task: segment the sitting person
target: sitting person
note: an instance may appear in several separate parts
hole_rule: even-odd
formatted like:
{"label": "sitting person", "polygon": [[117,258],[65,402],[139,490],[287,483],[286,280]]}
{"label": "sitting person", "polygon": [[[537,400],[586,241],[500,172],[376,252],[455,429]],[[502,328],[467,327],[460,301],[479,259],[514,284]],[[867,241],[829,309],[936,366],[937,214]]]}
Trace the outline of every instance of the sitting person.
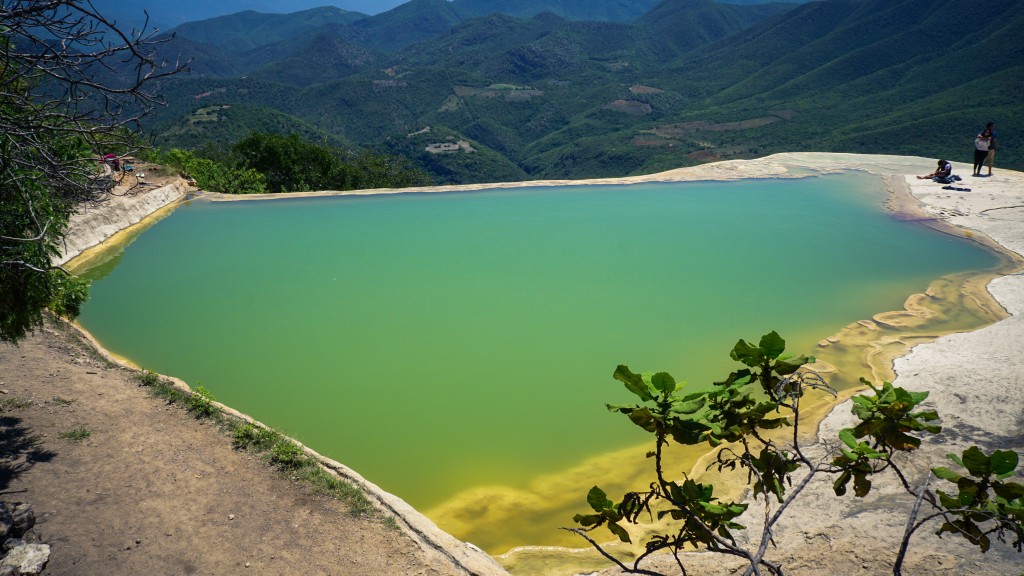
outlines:
{"label": "sitting person", "polygon": [[939,159],[937,165],[937,169],[933,172],[927,175],[921,176],[917,176],[918,179],[931,179],[935,182],[949,184],[960,179],[960,178],[952,174],[952,167],[950,163],[943,159]]}
{"label": "sitting person", "polygon": [[120,161],[117,155],[110,153],[103,155],[102,160],[113,169],[114,172],[120,171]]}

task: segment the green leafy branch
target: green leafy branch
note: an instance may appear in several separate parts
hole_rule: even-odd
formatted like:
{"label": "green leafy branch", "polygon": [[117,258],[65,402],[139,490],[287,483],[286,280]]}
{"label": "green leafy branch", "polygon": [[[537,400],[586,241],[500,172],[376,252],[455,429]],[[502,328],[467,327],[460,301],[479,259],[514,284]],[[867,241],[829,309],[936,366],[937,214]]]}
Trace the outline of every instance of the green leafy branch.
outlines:
{"label": "green leafy branch", "polygon": [[[720,448],[714,464],[721,470],[744,469],[756,496],[772,494],[778,502],[786,504],[807,484],[803,482],[787,497],[787,488],[792,486],[791,475],[803,465],[815,466],[801,452],[782,450],[762,432],[789,426],[796,428],[800,400],[808,387],[831,391],[819,376],[799,369],[813,359],[802,356],[784,356],[785,342],[776,332],[764,335],[756,346],[741,339],[732,350],[732,358],[747,366],[715,384],[713,390],[683,394],[684,384],[678,384],[669,373],[638,374],[620,365],[612,375],[640,400],[640,404],[607,406],[610,411],[625,414],[632,422],[655,436],[655,450],[647,455],[654,458],[656,478],[647,491],[626,493],[618,504],[611,501],[599,487],[592,488],[587,499],[595,513],[575,515],[574,521],[582,527],[569,529],[583,537],[627,573],[650,574],[639,565],[653,553],[669,549],[685,574],[679,553],[686,548],[701,547],[746,559],[754,569],[760,565],[773,574],[782,574],[780,567],[762,558],[771,537],[771,526],[779,517],[767,518],[762,545],[754,554],[738,545],[733,531],[746,529],[735,520],[747,510],[748,504],[721,501],[714,496],[714,485],[698,483],[682,474],[682,482],[665,477],[663,448],[671,440],[684,445],[708,444]],[[603,525],[622,542],[631,543],[631,537],[623,524],[638,524],[642,517],[675,520],[673,531],[654,535],[644,545],[646,550],[628,567],[607,553],[588,533]],[[780,411],[783,407],[793,414],[792,419]]]}
{"label": "green leafy branch", "polygon": [[[853,396],[853,412],[860,423],[839,433],[840,444],[833,446],[822,460],[814,460],[802,451],[799,432],[801,398],[812,389],[837,395],[819,375],[805,368],[814,358],[784,354],[785,342],[775,331],[762,336],[757,345],[739,339],[730,356],[744,366],[706,391],[684,394],[684,385],[665,372],[639,374],[620,364],[612,374],[641,402],[627,405],[608,405],[608,411],[622,414],[655,437],[655,449],[647,454],[654,459],[655,479],[646,490],[628,492],[616,503],[597,485],[589,491],[587,500],[593,512],[573,517],[578,527],[566,529],[579,535],[627,574],[659,574],[640,566],[652,553],[670,551],[683,574],[687,574],[679,553],[688,548],[700,548],[746,559],[745,576],[763,571],[782,576],[782,566],[765,558],[776,524],[785,511],[819,473],[834,476],[833,489],[837,496],[845,496],[852,481],[855,497],[865,497],[871,490],[873,476],[891,469],[908,492],[915,493],[893,456],[920,448],[923,435],[941,432],[936,411],[920,409],[929,393],[908,391],[885,381],[879,388],[862,378],[870,393]],[[1017,454],[1006,450],[987,455],[973,447],[952,460],[968,470],[968,475],[937,467],[934,475],[958,485],[956,496],[939,491],[937,496],[922,486],[894,567],[897,576],[910,538],[917,529],[933,518],[945,519],[937,534],[957,533],[987,552],[993,533],[1002,542],[1011,534],[1018,552],[1024,539],[1024,486],[1004,481],[1017,467]],[[764,500],[763,524],[757,547],[750,550],[737,544],[736,531],[747,529],[736,520],[748,510],[748,503],[719,501],[712,485],[699,483],[684,473],[672,478],[665,474],[664,448],[671,441],[685,445],[707,444],[718,449],[712,464],[720,472],[744,471],[754,500]],[[633,543],[628,526],[656,521],[661,528],[643,543],[644,549],[629,566],[612,555],[591,534],[603,526],[622,543]],[[782,448],[771,433],[784,427],[792,427],[791,445]],[[930,503],[936,511],[917,523],[916,518],[922,500]]]}
{"label": "green leafy branch", "polygon": [[934,410],[914,411],[928,396],[929,392],[910,392],[886,382],[879,389],[862,377],[860,381],[872,390],[873,395],[856,395],[851,399],[853,403],[852,412],[862,421],[852,429],[844,429],[838,435],[845,447],[840,447],[840,454],[833,459],[832,465],[839,474],[833,485],[836,495],[841,496],[846,493],[848,483],[853,479],[855,496],[860,497],[867,495],[871,487],[870,476],[889,468],[894,470],[906,490],[913,492],[909,482],[892,460],[895,453],[912,451],[920,447],[922,440],[913,434],[925,432],[935,434],[941,432],[941,427],[929,423],[938,420],[938,415]]}
{"label": "green leafy branch", "polygon": [[[917,520],[917,505],[912,513],[894,567],[894,575],[899,576],[910,539],[917,530],[933,519],[942,518],[943,522],[935,533],[940,536],[947,533],[958,534],[985,553],[991,548],[991,535],[1004,544],[1012,537],[1011,545],[1019,554],[1024,546],[1024,484],[1005,480],[1015,474],[1019,463],[1019,455],[1011,450],[996,450],[987,455],[977,447],[971,446],[960,455],[948,454],[948,458],[968,473],[964,474],[946,467],[931,468],[931,473],[940,479],[954,484],[957,490],[955,494],[937,490],[938,503],[935,512]],[[918,496],[918,504],[927,493],[927,479]]]}

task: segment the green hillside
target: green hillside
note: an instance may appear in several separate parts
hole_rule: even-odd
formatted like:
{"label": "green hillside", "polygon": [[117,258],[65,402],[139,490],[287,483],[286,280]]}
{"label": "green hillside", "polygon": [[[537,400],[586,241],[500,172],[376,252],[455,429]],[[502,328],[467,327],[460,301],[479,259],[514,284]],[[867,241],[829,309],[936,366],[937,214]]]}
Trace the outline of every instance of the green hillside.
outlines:
{"label": "green hillside", "polygon": [[171,124],[156,129],[153,144],[162,149],[175,148],[195,149],[208,145],[227,147],[245,137],[251,132],[282,133],[297,133],[309,141],[324,142],[333,146],[343,146],[345,142],[333,135],[318,129],[299,119],[282,113],[270,108],[258,107],[242,104],[213,104],[199,107]]}
{"label": "green hillside", "polygon": [[354,23],[350,28],[351,40],[365,47],[376,50],[393,51],[439,36],[454,26],[465,20],[447,0],[410,0],[410,1],[384,13]]}
{"label": "green hillside", "polygon": [[[185,127],[198,109],[217,105],[276,112],[280,115],[253,114],[279,124],[275,131],[321,132],[357,147],[407,154],[440,184],[538,178],[581,178],[648,173],[699,162],[805,150],[908,154],[968,160],[973,136],[986,121],[996,121],[1000,138],[999,166],[1024,168],[1019,135],[1024,131],[1024,36],[1024,0],[1003,0],[981,4],[966,0],[831,0],[801,4],[720,4],[707,0],[666,0],[632,23],[574,21],[548,13],[524,19],[498,13],[465,20],[458,12],[459,1],[415,0],[392,11],[346,24],[297,27],[290,38],[246,50],[227,51],[195,40],[175,39],[166,49],[195,56],[193,75],[164,83],[169,106],[157,111],[147,126],[157,141],[198,142]],[[447,142],[466,142],[473,152],[426,148]],[[955,34],[948,27],[949,15],[957,15]]]}
{"label": "green hillside", "polygon": [[612,2],[604,2],[592,0],[453,0],[453,4],[459,12],[467,18],[489,15],[495,13],[505,14],[520,18],[528,18],[545,13],[551,13],[571,20],[592,21],[627,22],[637,19],[658,4],[659,0],[620,0]]}
{"label": "green hillside", "polygon": [[323,7],[287,14],[268,14],[251,11],[247,11],[200,21],[184,23],[173,30],[176,36],[197,42],[208,44],[219,49],[231,52],[242,52],[291,38],[312,28],[318,28],[328,24],[347,25],[362,19],[367,15],[347,11],[334,7]]}
{"label": "green hillside", "polygon": [[[702,100],[680,119],[740,120],[784,111],[791,116],[746,139],[766,151],[801,149],[910,154],[969,158],[973,136],[989,120],[997,121],[1001,129],[1001,164],[1024,167],[1024,155],[1014,143],[1022,128],[1024,48],[1022,2],[974,3],[969,0],[835,1],[810,4],[745,31],[726,41],[704,46],[683,57],[670,68],[676,87],[697,86]],[[950,14],[958,14],[957,34],[951,36],[944,28]],[[733,139],[722,137],[723,145]]]}
{"label": "green hillside", "polygon": [[326,25],[303,34],[298,38],[266,46],[262,49],[246,55],[245,60],[249,77],[298,86],[309,86],[338,78],[343,78],[375,65],[382,59],[379,55],[346,41],[336,25]]}

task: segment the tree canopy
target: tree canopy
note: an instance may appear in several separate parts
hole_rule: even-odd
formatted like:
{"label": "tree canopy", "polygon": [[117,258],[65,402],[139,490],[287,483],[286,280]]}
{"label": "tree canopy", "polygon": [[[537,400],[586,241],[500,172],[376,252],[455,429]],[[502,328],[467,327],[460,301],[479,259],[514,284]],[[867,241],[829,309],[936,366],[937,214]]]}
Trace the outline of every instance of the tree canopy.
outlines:
{"label": "tree canopy", "polygon": [[227,149],[208,144],[193,152],[174,148],[156,157],[160,163],[176,166],[196,180],[197,186],[210,191],[234,194],[282,193],[324,190],[347,190],[381,188],[396,188],[430,185],[430,178],[426,173],[412,166],[407,158],[370,151],[354,152],[346,148],[310,141],[295,133],[284,134],[253,131]]}
{"label": "tree canopy", "polygon": [[86,285],[50,264],[59,253],[70,215],[83,203],[100,202],[109,197],[115,181],[96,162],[104,152],[129,152],[135,147],[135,134],[129,129],[162,100],[150,90],[156,80],[186,70],[185,63],[168,64],[155,58],[156,31],[121,31],[86,0],[17,0],[0,3],[0,221],[0,341],[17,342],[42,321],[44,307],[73,317],[86,296]]}

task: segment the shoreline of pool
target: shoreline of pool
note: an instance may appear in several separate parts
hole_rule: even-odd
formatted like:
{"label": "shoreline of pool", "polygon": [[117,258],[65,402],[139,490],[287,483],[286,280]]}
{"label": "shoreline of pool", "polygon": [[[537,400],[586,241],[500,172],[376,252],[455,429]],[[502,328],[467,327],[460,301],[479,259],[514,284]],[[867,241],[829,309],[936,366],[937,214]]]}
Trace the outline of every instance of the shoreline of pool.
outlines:
{"label": "shoreline of pool", "polygon": [[[566,185],[631,184],[645,182],[673,182],[746,179],[755,178],[798,178],[854,170],[862,171],[881,177],[889,189],[886,207],[900,218],[917,220],[945,233],[970,238],[1006,256],[1005,273],[991,273],[965,280],[958,289],[977,301],[992,300],[1004,314],[971,332],[975,333],[1017,315],[990,292],[987,286],[1019,269],[1024,262],[1019,247],[1005,245],[983,225],[966,226],[952,221],[966,213],[963,206],[946,207],[938,184],[913,179],[913,174],[929,170],[933,164],[931,159],[893,156],[813,153],[777,154],[755,160],[735,160],[678,169],[662,173],[636,177],[577,181],[539,181],[400,189],[383,189],[339,192],[335,191],[247,196],[202,193],[201,198],[217,201],[265,200],[281,198],[369,195],[403,193],[451,192]],[[108,249],[111,242],[131,242],[133,233],[141,231],[164,216],[180,202],[180,198],[132,225],[133,230],[109,238],[70,260],[69,266],[73,268],[81,261]],[[910,354],[926,341],[930,342],[957,332],[952,331],[923,340],[914,340],[898,354],[894,350],[875,359],[877,365],[889,367],[885,374],[873,373],[876,378],[891,380],[895,373],[894,361]],[[316,454],[322,460],[347,471],[363,485],[368,485],[401,503],[391,507],[399,514],[421,515],[398,498],[380,490],[340,464]],[[871,330],[860,322],[847,326],[837,334],[821,339],[823,350],[851,337],[843,332]],[[807,427],[817,429],[838,409],[838,400],[821,407],[814,426]],[[529,554],[533,547],[515,548],[497,558],[514,563],[508,555]],[[927,293],[911,295],[907,302],[912,316],[914,306],[929,297]],[[1022,174],[1000,171],[1016,179],[1008,187],[1024,188]],[[879,312],[869,322],[876,322],[893,314],[905,314],[907,310]],[[466,546],[435,528],[453,541],[447,543],[461,551]],[[981,210],[1004,210],[1010,207],[992,205]],[[90,340],[103,353],[110,354],[90,336]],[[971,203],[973,199],[964,192],[964,202]],[[132,364],[127,359],[115,358],[122,364]],[[250,418],[225,407],[229,411],[246,419]],[[1019,236],[1021,227],[1019,222],[1015,233]]]}

